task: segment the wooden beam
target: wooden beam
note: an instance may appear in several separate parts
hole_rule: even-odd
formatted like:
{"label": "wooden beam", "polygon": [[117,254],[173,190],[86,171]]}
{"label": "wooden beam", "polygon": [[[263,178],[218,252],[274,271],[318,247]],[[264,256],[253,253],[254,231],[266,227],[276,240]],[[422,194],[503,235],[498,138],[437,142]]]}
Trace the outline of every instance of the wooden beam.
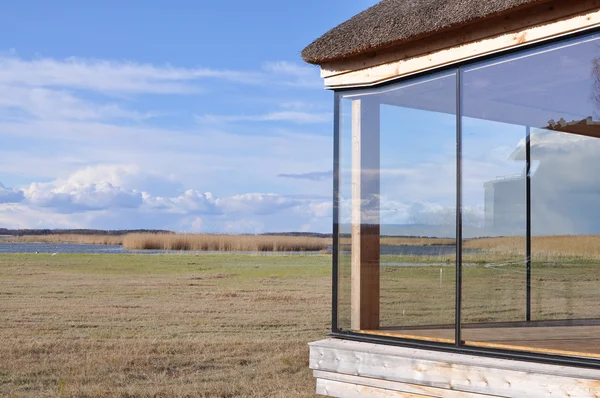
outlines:
{"label": "wooden beam", "polygon": [[375,387],[368,386],[361,384],[354,384],[350,382],[343,382],[335,380],[317,378],[316,385],[316,394],[335,397],[354,398],[366,397],[375,398],[423,398],[432,397],[432,395],[427,395],[410,393],[397,391]]}
{"label": "wooden beam", "polygon": [[478,394],[426,386],[372,378],[367,378],[359,376],[314,370],[313,374],[317,381],[317,393],[325,395],[350,397],[355,396],[366,396],[369,391],[369,397],[383,396],[381,397],[396,397],[417,396],[455,398],[489,398],[489,395]]}
{"label": "wooden beam", "polygon": [[[454,339],[452,338],[432,337],[413,334],[408,334],[391,331],[373,330],[361,330],[360,332],[365,334],[376,335],[399,338],[415,340],[424,341],[438,342],[454,344]],[[450,330],[450,332],[454,332],[454,330]]]}
{"label": "wooden beam", "polygon": [[463,44],[401,59],[374,66],[325,77],[325,85],[329,88],[370,85],[436,68],[445,66],[491,54],[504,50],[538,42],[570,33],[600,26],[600,10],[596,9],[592,11],[561,19],[547,24],[539,25],[486,38],[472,42],[463,42]]}
{"label": "wooden beam", "polygon": [[351,273],[351,326],[352,330],[379,329],[380,265],[380,146],[380,105],[376,98],[370,98],[356,99],[352,101],[352,204]]}
{"label": "wooden beam", "polygon": [[503,349],[508,350],[533,352],[537,353],[561,355],[577,357],[596,358],[600,358],[600,354],[596,353],[583,352],[579,351],[574,351],[554,349],[535,347],[528,345],[528,341],[523,341],[520,345],[500,343],[473,341],[465,340],[464,345],[486,348]]}

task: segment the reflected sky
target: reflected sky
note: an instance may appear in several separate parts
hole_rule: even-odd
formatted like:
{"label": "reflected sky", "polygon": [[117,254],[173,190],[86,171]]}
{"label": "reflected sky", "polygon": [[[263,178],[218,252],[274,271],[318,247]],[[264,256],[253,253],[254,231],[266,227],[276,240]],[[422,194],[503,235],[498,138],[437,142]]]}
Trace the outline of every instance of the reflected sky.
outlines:
{"label": "reflected sky", "polygon": [[[500,58],[464,68],[462,73],[463,153],[463,221],[465,237],[524,234],[525,228],[525,160],[524,149],[527,126],[531,126],[532,192],[532,227],[534,235],[600,233],[600,185],[596,176],[600,166],[599,82],[600,39],[597,34],[563,43]],[[453,236],[456,179],[455,174],[455,81],[451,74],[446,73],[378,89],[367,89],[348,94],[342,99],[341,140],[340,220],[343,225],[350,220],[351,176],[351,135],[350,104],[353,99],[377,97],[380,104],[381,158],[381,187],[380,198],[382,233],[445,236]]]}

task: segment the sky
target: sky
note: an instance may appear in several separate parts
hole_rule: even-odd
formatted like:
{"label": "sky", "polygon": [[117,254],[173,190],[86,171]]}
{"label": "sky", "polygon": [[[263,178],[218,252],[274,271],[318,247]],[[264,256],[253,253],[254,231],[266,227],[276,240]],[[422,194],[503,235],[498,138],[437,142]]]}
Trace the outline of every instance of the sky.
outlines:
{"label": "sky", "polygon": [[0,4],[0,184],[0,228],[84,228],[117,229],[155,228],[184,232],[256,233],[290,231],[331,232],[332,93],[323,89],[318,67],[303,63],[299,52],[323,33],[377,2],[373,0],[218,2],[176,0],[168,1],[64,1],[46,2],[25,0]]}
{"label": "sky", "polygon": [[[333,93],[324,89],[318,66],[303,63],[299,52],[323,33],[370,6],[377,0],[277,2],[129,1],[21,1],[0,3],[0,228],[166,229],[179,232],[252,233],[300,231],[330,233],[332,229]],[[468,66],[463,75],[463,225],[474,229],[473,235],[481,234],[486,214],[486,183],[523,176],[524,163],[512,155],[523,145],[526,127],[542,128],[551,121],[598,118],[599,35]],[[381,106],[381,164],[380,221],[387,232],[400,225],[399,233],[453,235],[456,192],[455,79],[450,71],[415,81],[388,86],[378,95],[397,102]],[[597,232],[600,227],[582,222],[600,197],[598,185],[591,184],[585,193],[575,179],[593,181],[599,145],[542,132],[532,136],[532,146],[540,154],[533,179],[534,200],[543,213],[538,230],[552,233]],[[342,100],[341,223],[351,219],[351,148],[350,97]],[[517,210],[511,196],[522,197],[522,189],[504,199]],[[523,228],[520,212],[514,220]]]}

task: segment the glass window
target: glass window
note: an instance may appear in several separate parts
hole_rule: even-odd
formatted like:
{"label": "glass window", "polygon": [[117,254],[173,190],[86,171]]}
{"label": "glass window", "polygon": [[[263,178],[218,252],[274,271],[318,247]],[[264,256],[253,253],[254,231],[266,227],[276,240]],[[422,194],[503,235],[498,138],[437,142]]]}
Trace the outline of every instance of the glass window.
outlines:
{"label": "glass window", "polygon": [[378,89],[358,90],[342,96],[341,105],[340,156],[340,195],[339,310],[338,321],[342,329],[397,336],[453,342],[455,333],[456,189],[456,78],[454,72]]}
{"label": "glass window", "polygon": [[[591,36],[488,61],[465,69],[462,76],[463,126],[463,209],[477,208],[484,213],[483,225],[473,228],[464,227],[463,262],[462,338],[469,344],[557,353],[584,353],[600,355],[600,244],[600,139],[600,36]],[[531,205],[529,229],[527,218],[527,202]]]}
{"label": "glass window", "polygon": [[[340,330],[449,343],[454,343],[456,290],[456,230],[457,176],[460,176],[461,266],[461,345],[600,358],[600,112],[600,34],[589,34],[463,67],[376,88],[350,90],[340,93],[339,202],[338,323]],[[456,170],[457,133],[461,142],[461,170]],[[461,114],[455,115],[459,93]],[[457,94],[457,73],[460,77]]]}

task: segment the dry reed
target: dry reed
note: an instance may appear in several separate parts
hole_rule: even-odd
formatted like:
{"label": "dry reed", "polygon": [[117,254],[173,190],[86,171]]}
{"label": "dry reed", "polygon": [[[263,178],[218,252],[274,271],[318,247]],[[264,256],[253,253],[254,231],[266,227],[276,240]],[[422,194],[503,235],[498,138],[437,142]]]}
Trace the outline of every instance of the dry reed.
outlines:
{"label": "dry reed", "polygon": [[[539,259],[560,257],[587,258],[593,259],[600,258],[600,236],[596,235],[573,235],[571,236],[538,236],[532,237],[532,255]],[[486,238],[472,239],[465,242],[464,247],[470,249],[476,249],[494,253],[521,255],[525,255],[525,237],[498,237],[496,238]]]}
{"label": "dry reed", "polygon": [[223,235],[201,234],[127,234],[123,240],[123,248],[131,250],[177,250],[200,251],[225,251],[248,252],[288,252],[311,251],[320,251],[327,248],[330,244],[331,240],[327,238],[298,236],[254,235]]}
{"label": "dry reed", "polygon": [[[58,234],[5,237],[0,242],[29,243],[120,245],[129,250],[149,250],[229,251],[250,252],[279,252],[326,251],[332,243],[331,238],[303,236],[263,235],[243,235],[140,233],[131,233],[118,236],[108,235]],[[532,238],[532,255],[537,258],[573,257],[580,258],[600,258],[600,235],[574,235],[572,236],[537,236]],[[463,248],[480,250],[485,252],[515,256],[525,255],[525,237],[512,237],[471,238],[465,241]],[[455,244],[455,240],[448,238],[402,237],[382,236],[381,246],[435,246]],[[342,237],[339,243],[343,245],[351,245],[350,237]]]}
{"label": "dry reed", "polygon": [[[381,245],[386,246],[434,246],[455,245],[455,239],[449,238],[439,238],[419,237],[381,236],[380,241]],[[351,245],[351,238],[346,236],[340,239],[340,244],[345,245]]]}

